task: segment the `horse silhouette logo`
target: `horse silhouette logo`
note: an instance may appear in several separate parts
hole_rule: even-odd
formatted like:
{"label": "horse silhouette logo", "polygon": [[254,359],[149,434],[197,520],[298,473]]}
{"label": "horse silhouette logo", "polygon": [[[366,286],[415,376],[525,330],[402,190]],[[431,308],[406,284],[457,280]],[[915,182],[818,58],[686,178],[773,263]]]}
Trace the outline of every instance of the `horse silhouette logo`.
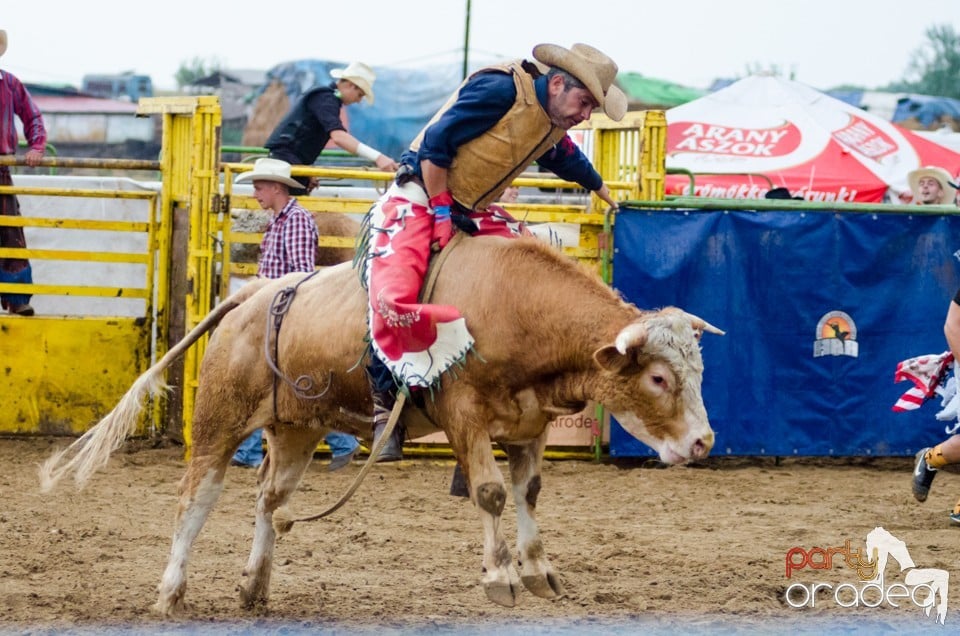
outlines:
{"label": "horse silhouette logo", "polygon": [[[857,548],[848,538],[843,545],[828,548],[816,547],[806,550],[800,547],[793,547],[786,553],[785,572],[787,579],[792,578],[797,571],[807,568],[814,570],[829,570],[839,566],[853,568],[860,583],[796,582],[787,587],[784,596],[786,603],[794,608],[815,608],[818,603],[831,602],[840,607],[859,607],[874,608],[884,605],[898,609],[902,603],[911,603],[924,611],[928,618],[936,607],[935,621],[941,625],[945,623],[948,602],[949,576],[946,570],[931,568],[918,568],[910,555],[905,543],[880,526],[867,533],[865,549]],[[897,563],[904,578],[892,581],[886,580],[885,571],[891,559]]]}
{"label": "horse silhouette logo", "polygon": [[903,581],[905,585],[916,587],[914,600],[929,617],[933,607],[937,607],[936,622],[944,626],[947,612],[949,574],[945,570],[933,568],[917,568],[906,547],[905,543],[883,528],[878,526],[867,535],[866,540],[867,553],[872,556],[877,565],[875,577],[871,582],[879,585],[881,589],[886,589],[884,585],[884,573],[888,559],[892,557],[899,565],[901,573],[906,571]]}

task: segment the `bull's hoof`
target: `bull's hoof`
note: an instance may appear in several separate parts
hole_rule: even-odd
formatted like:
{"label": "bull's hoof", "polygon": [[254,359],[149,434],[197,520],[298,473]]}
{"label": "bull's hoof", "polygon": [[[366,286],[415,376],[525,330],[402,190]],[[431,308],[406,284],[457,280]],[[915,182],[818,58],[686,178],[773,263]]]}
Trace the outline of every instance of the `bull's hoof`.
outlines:
{"label": "bull's hoof", "polygon": [[500,605],[507,607],[514,607],[516,604],[517,588],[513,585],[497,581],[495,582],[484,583],[484,588],[488,599]]}
{"label": "bull's hoof", "polygon": [[173,617],[182,612],[185,608],[184,598],[186,589],[186,584],[182,584],[170,592],[166,592],[161,589],[157,602],[153,605],[152,610],[155,614],[165,618]]}
{"label": "bull's hoof", "polygon": [[548,573],[545,575],[525,575],[520,577],[523,584],[530,592],[539,597],[549,599],[553,599],[558,597],[564,595],[565,591],[557,576],[552,573]]}
{"label": "bull's hoof", "polygon": [[257,590],[249,589],[241,585],[238,588],[241,605],[242,608],[246,610],[251,610],[265,607],[267,604],[267,597]]}
{"label": "bull's hoof", "polygon": [[153,605],[152,610],[155,614],[162,618],[171,618],[181,613],[184,609],[184,604],[181,597],[174,600],[160,599]]}

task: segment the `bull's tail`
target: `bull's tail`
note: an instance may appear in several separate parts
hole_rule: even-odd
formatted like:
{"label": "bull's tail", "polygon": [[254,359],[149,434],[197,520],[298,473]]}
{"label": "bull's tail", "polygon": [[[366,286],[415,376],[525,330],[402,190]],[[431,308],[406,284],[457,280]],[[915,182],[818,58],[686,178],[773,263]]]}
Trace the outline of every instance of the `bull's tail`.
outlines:
{"label": "bull's tail", "polygon": [[164,381],[163,373],[167,367],[201,337],[220,322],[225,315],[237,307],[263,285],[255,282],[249,284],[216,306],[195,328],[173,347],[155,364],[141,375],[124,395],[110,413],[69,446],[57,452],[45,461],[39,471],[40,485],[42,492],[48,492],[64,477],[72,472],[77,488],[81,489],[95,472],[106,466],[112,453],[122,445],[128,435],[133,432],[148,395],[155,395],[169,388]]}

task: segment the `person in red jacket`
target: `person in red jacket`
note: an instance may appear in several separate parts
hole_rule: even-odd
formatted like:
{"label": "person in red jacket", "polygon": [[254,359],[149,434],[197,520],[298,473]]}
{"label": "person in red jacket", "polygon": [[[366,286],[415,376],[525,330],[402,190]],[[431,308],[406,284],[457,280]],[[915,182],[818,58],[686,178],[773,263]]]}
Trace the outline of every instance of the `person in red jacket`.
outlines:
{"label": "person in red jacket", "polygon": [[[47,135],[41,112],[24,86],[13,74],[0,69],[0,155],[15,155],[18,145],[18,135],[13,116],[19,118],[29,147],[25,155],[27,165],[33,167],[38,165],[45,152]],[[28,259],[20,257],[0,258],[0,282],[32,284],[32,269]],[[10,313],[22,316],[34,316],[34,310],[30,303],[31,294],[2,293],[0,297],[0,305]],[[22,227],[0,226],[0,248],[27,248],[24,232]],[[20,216],[19,202],[14,194],[0,195],[0,216]],[[0,186],[13,186],[9,167],[0,165]],[[0,29],[0,57],[6,52],[8,40],[6,31]]]}

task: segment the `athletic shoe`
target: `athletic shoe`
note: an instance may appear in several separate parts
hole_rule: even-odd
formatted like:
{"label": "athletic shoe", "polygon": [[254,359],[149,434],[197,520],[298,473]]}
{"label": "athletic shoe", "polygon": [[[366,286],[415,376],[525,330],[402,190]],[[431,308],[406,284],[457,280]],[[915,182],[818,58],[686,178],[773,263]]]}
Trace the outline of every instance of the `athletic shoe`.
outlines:
{"label": "athletic shoe", "polygon": [[955,525],[960,526],[960,513],[951,513],[949,516],[951,524],[951,525]]}
{"label": "athletic shoe", "polygon": [[912,490],[915,497],[918,501],[923,502],[927,499],[929,491],[937,471],[929,467],[925,459],[925,455],[931,448],[923,448],[915,455],[915,467],[913,472],[912,485]]}

